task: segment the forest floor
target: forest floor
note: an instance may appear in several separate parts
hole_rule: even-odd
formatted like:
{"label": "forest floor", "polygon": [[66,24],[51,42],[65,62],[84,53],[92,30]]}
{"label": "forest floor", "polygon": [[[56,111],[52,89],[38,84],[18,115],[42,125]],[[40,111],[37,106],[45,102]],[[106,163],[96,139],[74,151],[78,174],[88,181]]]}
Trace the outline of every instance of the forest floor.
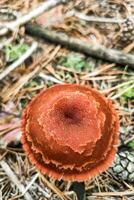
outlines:
{"label": "forest floor", "polygon": [[[119,173],[115,170],[109,170],[97,177],[85,183],[85,191],[86,195],[85,199],[92,200],[134,200],[134,104],[134,63],[123,64],[120,58],[118,62],[106,59],[102,59],[98,56],[92,56],[76,50],[74,51],[58,42],[48,42],[47,40],[34,36],[26,31],[26,24],[30,22],[34,24],[42,25],[51,35],[51,31],[55,31],[58,33],[64,33],[70,37],[74,38],[96,47],[98,44],[106,47],[108,53],[110,49],[116,49],[123,53],[134,57],[134,0],[117,0],[113,1],[107,0],[90,0],[80,0],[68,1],[65,3],[60,3],[47,11],[43,12],[40,16],[36,16],[36,8],[47,1],[35,0],[22,0],[18,1],[2,0],[0,2],[0,200],[11,200],[15,199],[24,200],[36,200],[77,199],[75,192],[71,189],[71,182],[60,181],[56,181],[46,176],[41,175],[29,161],[24,152],[20,141],[21,135],[20,124],[21,114],[23,109],[32,98],[43,89],[58,83],[75,83],[92,87],[98,90],[112,100],[119,114],[120,122],[120,128],[119,153],[125,153],[124,158],[120,157],[120,162],[127,159],[126,155],[131,154],[133,157],[131,161],[132,167],[130,171],[125,166],[127,176],[118,175]],[[30,19],[17,26],[12,26],[13,22],[32,11],[36,17]],[[53,0],[48,1],[53,3]],[[122,164],[118,163],[119,167]]]}

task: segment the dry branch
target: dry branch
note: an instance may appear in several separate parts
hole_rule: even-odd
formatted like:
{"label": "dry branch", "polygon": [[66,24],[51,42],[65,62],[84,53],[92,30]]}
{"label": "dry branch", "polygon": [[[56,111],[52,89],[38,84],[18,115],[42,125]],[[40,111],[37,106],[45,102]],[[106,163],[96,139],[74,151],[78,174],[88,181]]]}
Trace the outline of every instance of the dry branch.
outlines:
{"label": "dry branch", "polygon": [[71,37],[70,37],[64,33],[57,33],[54,31],[47,30],[41,26],[36,24],[28,24],[26,27],[26,32],[31,35],[34,36],[36,36],[44,39],[57,44],[61,44],[61,45],[76,51],[86,54],[90,56],[94,56],[94,57],[106,60],[112,62],[117,63],[123,65],[128,65],[134,68],[134,55],[123,53],[125,52],[114,49],[109,49],[104,46],[97,44],[99,45],[95,45],[82,41],[82,40]]}
{"label": "dry branch", "polygon": [[55,0],[51,1],[46,1],[43,3],[38,7],[34,9],[30,12],[27,14],[23,16],[22,16],[15,21],[9,23],[5,23],[1,25],[4,27],[0,30],[0,35],[4,35],[5,34],[10,30],[12,30],[12,31],[18,27],[24,24],[25,24],[34,18],[35,18],[43,13],[43,12],[48,10],[62,3],[66,2],[66,0]]}

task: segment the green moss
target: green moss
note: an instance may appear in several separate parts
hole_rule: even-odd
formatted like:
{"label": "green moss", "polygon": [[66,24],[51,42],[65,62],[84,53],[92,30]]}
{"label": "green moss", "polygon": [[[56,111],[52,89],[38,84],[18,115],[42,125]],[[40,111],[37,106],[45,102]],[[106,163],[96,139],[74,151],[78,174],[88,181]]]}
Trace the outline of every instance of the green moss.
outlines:
{"label": "green moss", "polygon": [[16,60],[22,56],[27,50],[29,48],[27,44],[23,43],[18,43],[20,44],[10,44],[6,46],[4,52],[5,50],[6,57],[6,61],[8,62],[12,62]]}
{"label": "green moss", "polygon": [[134,148],[134,140],[130,141],[132,142],[129,142],[128,146],[132,148],[133,150]]}
{"label": "green moss", "polygon": [[87,69],[91,70],[91,67],[89,63],[85,58],[78,54],[72,53],[73,54],[69,54],[66,56],[60,57],[59,62],[58,60],[58,64],[62,65],[66,67],[75,69],[75,70],[80,72],[85,68],[89,68]]}

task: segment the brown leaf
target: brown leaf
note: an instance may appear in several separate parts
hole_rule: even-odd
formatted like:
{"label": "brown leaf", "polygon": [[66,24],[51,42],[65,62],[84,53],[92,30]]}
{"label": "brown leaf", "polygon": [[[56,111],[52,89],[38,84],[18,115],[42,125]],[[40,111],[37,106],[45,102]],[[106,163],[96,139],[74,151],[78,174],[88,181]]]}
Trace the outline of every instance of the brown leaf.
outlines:
{"label": "brown leaf", "polygon": [[57,22],[61,21],[63,17],[62,9],[63,7],[64,6],[60,5],[59,6],[52,9],[47,12],[45,12],[40,16],[38,17],[36,21],[37,23],[46,27],[50,25],[55,24]]}

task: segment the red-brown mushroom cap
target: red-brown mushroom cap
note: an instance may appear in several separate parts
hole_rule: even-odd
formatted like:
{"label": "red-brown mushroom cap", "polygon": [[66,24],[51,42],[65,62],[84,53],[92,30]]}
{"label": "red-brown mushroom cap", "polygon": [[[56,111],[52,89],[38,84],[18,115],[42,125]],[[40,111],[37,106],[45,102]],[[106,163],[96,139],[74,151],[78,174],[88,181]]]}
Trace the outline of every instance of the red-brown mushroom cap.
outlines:
{"label": "red-brown mushroom cap", "polygon": [[22,140],[23,146],[30,160],[42,173],[46,173],[53,178],[58,179],[81,181],[89,179],[106,170],[111,164],[114,159],[118,142],[118,116],[110,100],[107,99],[97,91],[91,88],[79,85],[71,84],[65,84],[63,85],[56,85],[48,89],[44,90],[31,101],[23,112],[22,121]]}

